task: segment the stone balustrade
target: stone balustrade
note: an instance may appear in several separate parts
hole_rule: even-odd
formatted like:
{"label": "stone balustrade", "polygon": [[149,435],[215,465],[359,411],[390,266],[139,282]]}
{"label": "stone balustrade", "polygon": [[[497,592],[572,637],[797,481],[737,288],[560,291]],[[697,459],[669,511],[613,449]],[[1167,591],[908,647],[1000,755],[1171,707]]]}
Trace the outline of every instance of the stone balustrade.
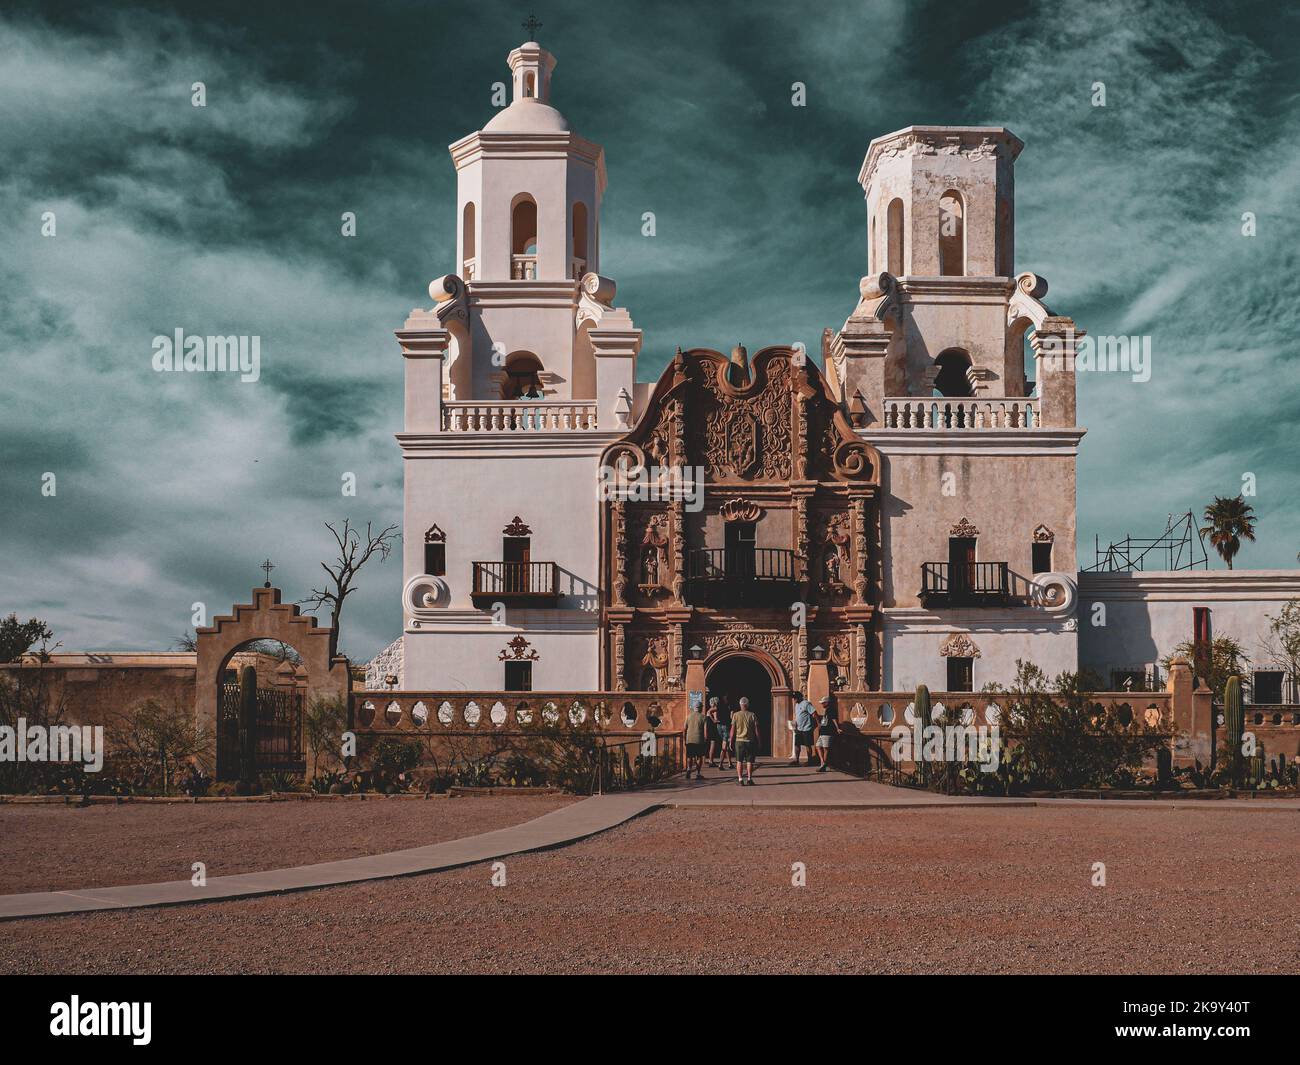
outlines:
{"label": "stone balustrade", "polygon": [[1041,427],[1040,401],[1036,398],[999,397],[994,398],[910,397],[896,397],[883,399],[883,429],[933,430],[1029,429]]}
{"label": "stone balustrade", "polygon": [[349,696],[353,730],[374,733],[462,733],[523,732],[544,727],[594,727],[610,734],[680,731],[685,718],[685,695],[681,693],[629,692],[407,692],[357,691]]}
{"label": "stone balustrade", "polygon": [[553,432],[594,430],[598,427],[596,401],[524,401],[447,401],[442,404],[442,431],[447,432]]}
{"label": "stone balustrade", "polygon": [[[910,727],[913,723],[915,692],[854,692],[842,691],[835,694],[835,702],[839,720],[854,727],[859,733],[869,736],[888,736],[893,728],[902,725]],[[1175,729],[1173,694],[1167,691],[1155,692],[1095,693],[1090,696],[1096,712],[1111,715],[1126,730],[1172,733]],[[1007,729],[1002,715],[1009,698],[1003,693],[931,692],[931,724],[944,725],[999,726],[1009,737],[1014,735],[1014,729]]]}

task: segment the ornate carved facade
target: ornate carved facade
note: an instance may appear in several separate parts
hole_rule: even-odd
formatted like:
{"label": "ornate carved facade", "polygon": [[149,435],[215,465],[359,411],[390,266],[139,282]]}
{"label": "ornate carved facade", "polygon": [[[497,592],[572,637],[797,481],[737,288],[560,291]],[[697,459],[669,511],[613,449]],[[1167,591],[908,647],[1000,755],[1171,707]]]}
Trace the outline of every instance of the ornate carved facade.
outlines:
{"label": "ornate carved facade", "polygon": [[[780,677],[776,687],[803,687],[811,648],[826,647],[841,684],[867,688],[881,676],[874,617],[880,578],[878,494],[880,461],[875,449],[858,438],[814,363],[787,347],[766,347],[751,360],[740,346],[730,358],[709,349],[680,350],[659,381],[638,426],[604,452],[603,466],[622,471],[603,505],[601,557],[603,599],[602,684],[609,689],[642,688],[670,689],[682,683],[687,655],[696,654],[711,663],[735,651],[766,657]],[[645,492],[648,483],[666,490]]]}

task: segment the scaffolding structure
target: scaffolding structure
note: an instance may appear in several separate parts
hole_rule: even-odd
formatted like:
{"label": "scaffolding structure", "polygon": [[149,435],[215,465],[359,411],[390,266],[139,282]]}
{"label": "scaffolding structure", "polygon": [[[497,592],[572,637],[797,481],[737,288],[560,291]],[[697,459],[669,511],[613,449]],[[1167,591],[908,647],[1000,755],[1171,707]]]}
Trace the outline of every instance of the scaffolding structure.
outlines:
{"label": "scaffolding structure", "polygon": [[1095,536],[1095,562],[1087,571],[1100,572],[1142,571],[1146,569],[1176,570],[1208,569],[1208,557],[1202,536],[1191,510],[1179,516],[1169,515],[1166,529],[1162,535],[1154,538],[1135,538],[1130,535],[1119,541],[1112,541],[1103,552],[1099,538]]}

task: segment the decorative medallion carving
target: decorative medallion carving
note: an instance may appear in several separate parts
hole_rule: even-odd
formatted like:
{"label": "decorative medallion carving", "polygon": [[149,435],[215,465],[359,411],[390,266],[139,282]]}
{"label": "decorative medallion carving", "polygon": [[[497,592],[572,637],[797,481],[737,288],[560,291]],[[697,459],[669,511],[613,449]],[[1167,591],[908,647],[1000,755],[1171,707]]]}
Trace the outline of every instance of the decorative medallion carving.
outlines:
{"label": "decorative medallion carving", "polygon": [[756,522],[761,514],[761,509],[758,504],[744,497],[739,497],[726,501],[720,508],[719,513],[725,522]]}
{"label": "decorative medallion carving", "polygon": [[942,642],[939,651],[941,657],[978,658],[982,656],[979,648],[967,633],[953,633]]}
{"label": "decorative medallion carving", "polygon": [[507,647],[499,652],[498,659],[502,661],[536,661],[541,657],[536,649],[532,647],[527,639],[521,634],[508,641]]}
{"label": "decorative medallion carving", "polygon": [[510,523],[503,530],[503,535],[510,537],[529,537],[533,534],[531,528],[523,522],[520,516],[516,515]]}
{"label": "decorative medallion carving", "polygon": [[1033,542],[1038,543],[1050,543],[1054,542],[1055,535],[1053,531],[1044,524],[1040,524],[1033,530]]}
{"label": "decorative medallion carving", "polygon": [[426,543],[445,543],[446,539],[446,534],[437,524],[433,524],[426,532],[424,538]]}
{"label": "decorative medallion carving", "polygon": [[979,536],[979,529],[964,516],[960,520],[950,528],[950,536],[961,538],[975,538]]}

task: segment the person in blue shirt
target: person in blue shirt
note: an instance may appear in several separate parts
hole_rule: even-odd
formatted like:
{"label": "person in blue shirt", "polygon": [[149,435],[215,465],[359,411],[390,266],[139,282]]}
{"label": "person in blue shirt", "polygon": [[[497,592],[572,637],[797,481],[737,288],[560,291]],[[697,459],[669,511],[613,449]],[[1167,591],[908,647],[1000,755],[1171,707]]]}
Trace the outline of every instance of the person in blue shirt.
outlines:
{"label": "person in blue shirt", "polygon": [[816,708],[801,692],[796,692],[792,694],[795,701],[794,716],[794,744],[793,757],[789,765],[798,766],[800,748],[808,749],[807,764],[811,765],[813,761],[813,735],[816,718]]}

